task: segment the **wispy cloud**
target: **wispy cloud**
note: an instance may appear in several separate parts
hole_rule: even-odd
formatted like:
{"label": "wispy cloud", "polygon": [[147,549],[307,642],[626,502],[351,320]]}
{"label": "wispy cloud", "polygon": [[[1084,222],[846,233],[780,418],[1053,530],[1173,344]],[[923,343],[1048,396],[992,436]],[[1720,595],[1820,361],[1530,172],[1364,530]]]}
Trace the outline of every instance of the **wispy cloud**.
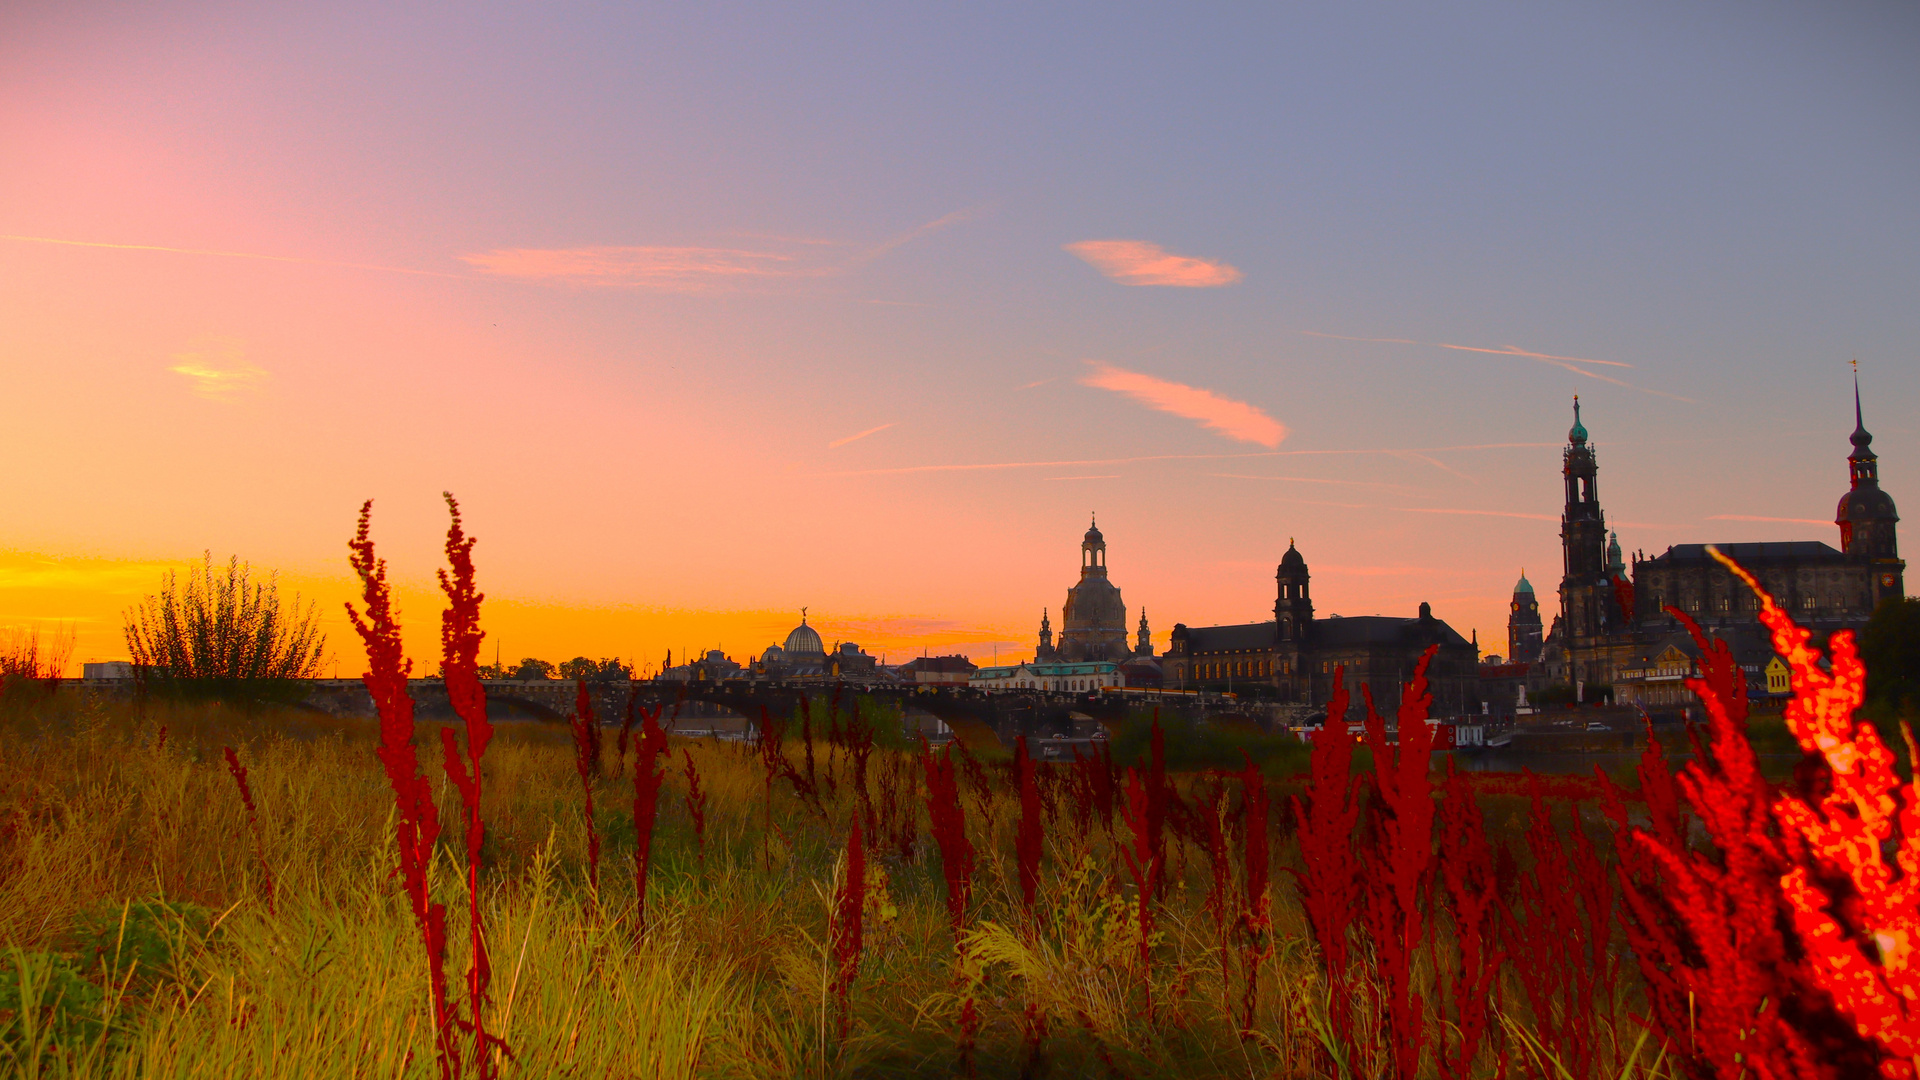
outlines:
{"label": "wispy cloud", "polygon": [[488,275],[526,280],[590,286],[639,288],[673,292],[701,291],[756,280],[822,274],[820,266],[810,266],[791,253],[708,247],[630,246],[559,249],[504,249],[462,256],[463,261]]}
{"label": "wispy cloud", "polygon": [[[949,213],[861,249],[846,241],[737,231],[730,236],[751,242],[749,246],[600,245],[563,248],[503,248],[459,257],[486,276],[542,283],[689,293],[722,291],[792,279],[831,277],[846,274],[904,245],[977,215],[978,207]],[[908,307],[912,302],[891,301]]]}
{"label": "wispy cloud", "polygon": [[1255,406],[1218,395],[1210,391],[1090,361],[1093,370],[1080,380],[1083,384],[1118,392],[1152,408],[1186,418],[1200,421],[1202,425],[1235,440],[1276,448],[1288,433],[1284,426]]}
{"label": "wispy cloud", "polygon": [[896,422],[889,422],[831,442],[827,444],[829,449],[837,448],[859,440],[896,426]]}
{"label": "wispy cloud", "polygon": [[970,207],[948,213],[914,228],[889,238],[864,250],[853,260],[855,265],[870,261],[922,237],[976,217],[982,212],[983,207]]}
{"label": "wispy cloud", "polygon": [[176,362],[168,370],[189,379],[197,396],[213,400],[227,401],[261,387],[269,374],[245,359],[243,341],[226,338],[209,338],[197,343],[195,350],[173,354],[170,358]]}
{"label": "wispy cloud", "polygon": [[1763,522],[1774,523],[1791,523],[1826,526],[1832,526],[1835,522],[1819,519],[1813,519],[1744,515],[1710,515],[1705,520],[1720,521]]}
{"label": "wispy cloud", "polygon": [[116,243],[32,236],[0,234],[0,240],[60,246],[229,258],[326,266],[422,276],[460,278],[468,276],[437,271],[347,262],[307,257],[142,244]]}
{"label": "wispy cloud", "polygon": [[1058,376],[1035,380],[1022,385],[1016,389],[1025,390],[1035,388],[1056,381]]}
{"label": "wispy cloud", "polygon": [[1697,404],[1693,399],[1633,384],[1612,376],[1591,370],[1579,365],[1594,365],[1618,368],[1633,368],[1632,364],[1618,361],[1576,357],[1525,350],[1511,345],[1494,348],[1407,339],[1353,336],[1302,330],[1303,335],[1331,339],[1361,342],[1398,344],[1529,359],[1614,385],[1683,402]]}
{"label": "wispy cloud", "polygon": [[1058,480],[1089,480],[1121,478],[1121,474],[1099,474],[1095,475],[1084,475],[1068,476],[1046,477],[1042,479],[1051,481]]}
{"label": "wispy cloud", "polygon": [[1171,254],[1155,244],[1130,240],[1090,240],[1065,245],[1065,249],[1094,267],[1110,279],[1125,285],[1189,287],[1220,287],[1238,282],[1244,277],[1238,269],[1224,262]]}

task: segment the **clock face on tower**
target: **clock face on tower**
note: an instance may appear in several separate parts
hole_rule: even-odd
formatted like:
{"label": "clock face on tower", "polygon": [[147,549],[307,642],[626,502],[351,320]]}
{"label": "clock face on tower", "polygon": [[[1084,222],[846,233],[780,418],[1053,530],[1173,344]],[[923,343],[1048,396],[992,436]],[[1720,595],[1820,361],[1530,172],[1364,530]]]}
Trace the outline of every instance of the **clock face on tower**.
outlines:
{"label": "clock face on tower", "polygon": [[1892,588],[1895,584],[1895,575],[1891,573],[1883,573],[1881,576],[1881,583],[1883,588]]}

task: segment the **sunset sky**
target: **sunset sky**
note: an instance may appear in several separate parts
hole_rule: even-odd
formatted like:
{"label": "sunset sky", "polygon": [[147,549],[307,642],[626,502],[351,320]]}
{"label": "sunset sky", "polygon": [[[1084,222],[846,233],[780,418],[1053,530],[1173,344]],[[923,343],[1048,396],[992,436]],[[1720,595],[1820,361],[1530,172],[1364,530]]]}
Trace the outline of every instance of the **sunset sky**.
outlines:
{"label": "sunset sky", "polygon": [[0,8],[0,626],[73,627],[79,661],[125,657],[120,612],[189,559],[236,554],[320,602],[342,675],[364,666],[339,604],[351,591],[345,548],[363,499],[403,592],[411,644],[433,666],[444,489],[455,492],[477,537],[488,657],[638,656],[719,646],[740,660],[785,635],[804,604],[823,635],[888,654],[1030,655],[1042,607],[1058,611],[1094,510],[1132,620],[1144,603],[1160,649],[1172,627],[1270,618],[1274,567],[1292,537],[1310,564],[1319,613],[1411,615],[1419,603],[1503,653],[1506,599],[1522,566],[1556,611],[1560,454],[1577,392],[1600,456],[1600,499],[1628,551],[1688,542],[1815,538],[1836,544],[1856,357],[1885,487],[1913,516],[1920,503],[1920,10],[1909,4],[988,5],[515,5],[23,3]]}

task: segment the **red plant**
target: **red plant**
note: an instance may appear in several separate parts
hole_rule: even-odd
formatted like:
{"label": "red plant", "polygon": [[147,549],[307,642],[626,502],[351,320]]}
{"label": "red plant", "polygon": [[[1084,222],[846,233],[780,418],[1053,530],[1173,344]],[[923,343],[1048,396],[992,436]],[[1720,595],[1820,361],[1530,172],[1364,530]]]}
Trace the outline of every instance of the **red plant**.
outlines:
{"label": "red plant", "polygon": [[[1769,629],[1774,647],[1792,669],[1793,697],[1783,716],[1802,748],[1825,768],[1824,784],[1775,798],[1772,808],[1793,865],[1779,881],[1815,985],[1829,994],[1860,1037],[1872,1040],[1881,1051],[1880,1072],[1887,1077],[1913,1077],[1920,1054],[1920,883],[1920,781],[1899,782],[1893,754],[1870,723],[1853,718],[1865,698],[1865,671],[1850,631],[1836,631],[1829,640],[1830,668],[1821,668],[1822,653],[1810,645],[1810,632],[1797,626],[1747,571],[1715,549],[1711,554],[1744,581],[1761,600],[1760,621]],[[1920,765],[1912,732],[1902,723],[1911,766]]]}
{"label": "red plant", "polygon": [[258,818],[256,805],[252,796],[246,768],[240,761],[234,748],[226,745],[223,750],[228,769],[238,787],[247,815],[256,855],[261,870],[269,913],[276,914],[274,881],[264,853],[264,842]]}
{"label": "red plant", "polygon": [[975,850],[966,834],[964,811],[961,805],[950,745],[936,758],[923,736],[922,756],[928,791],[928,809],[930,826],[941,855],[950,921],[957,946],[963,931],[975,861]]}
{"label": "red plant", "polygon": [[1358,792],[1351,778],[1353,743],[1347,734],[1345,716],[1350,699],[1344,684],[1344,666],[1337,666],[1325,721],[1313,735],[1309,770],[1310,788],[1304,803],[1298,795],[1292,799],[1304,868],[1291,871],[1300,890],[1303,907],[1318,946],[1329,984],[1329,1022],[1335,1039],[1351,1050],[1353,1043],[1353,1007],[1356,990],[1348,934],[1360,897],[1361,871],[1355,852],[1352,834],[1359,815]]}
{"label": "red plant", "polygon": [[1568,1069],[1581,1076],[1591,1069],[1597,1048],[1593,1029],[1595,1001],[1617,978],[1618,958],[1608,955],[1614,881],[1578,823],[1564,841],[1556,830],[1541,787],[1534,788],[1526,842],[1534,862],[1533,873],[1519,877],[1513,887],[1513,918],[1504,923],[1506,945],[1542,1041],[1555,1047]]}
{"label": "red plant", "polygon": [[1443,830],[1438,865],[1452,908],[1455,943],[1451,985],[1453,1019],[1450,1025],[1458,1037],[1450,1053],[1443,1041],[1438,1048],[1438,1067],[1443,1080],[1466,1080],[1497,1006],[1498,973],[1505,956],[1494,944],[1500,900],[1494,852],[1486,836],[1481,812],[1467,774],[1456,770],[1449,759],[1445,794],[1440,810]]}
{"label": "red plant", "polygon": [[[929,823],[941,855],[948,910],[956,951],[961,949],[976,852],[967,835],[950,742],[938,759],[933,755],[929,743],[922,736],[922,760],[928,792]],[[971,1076],[973,1045],[981,1022],[973,995],[963,997],[960,1014],[960,1030],[957,1039],[961,1070]]]}
{"label": "red plant", "polygon": [[595,897],[599,895],[598,876],[600,842],[595,823],[592,780],[597,770],[599,739],[593,708],[584,680],[576,680],[576,704],[569,720],[576,748],[576,770],[582,782],[590,888]]}
{"label": "red plant", "polygon": [[1251,1037],[1257,1004],[1259,968],[1273,951],[1270,935],[1272,929],[1268,836],[1269,804],[1262,775],[1243,750],[1246,766],[1240,774],[1244,809],[1243,866],[1246,896],[1240,924],[1243,937],[1244,1001],[1243,1038]]}
{"label": "red plant", "polygon": [[838,894],[830,948],[837,964],[833,989],[838,1008],[838,1037],[844,1041],[850,1033],[851,1021],[850,994],[852,984],[858,973],[863,951],[863,921],[866,871],[864,845],[860,822],[856,814],[851,823],[847,849],[847,870]]}
{"label": "red plant", "polygon": [[479,877],[485,833],[481,810],[481,764],[493,730],[486,713],[485,689],[478,676],[478,654],[483,635],[479,627],[479,607],[484,596],[475,589],[471,553],[475,540],[464,534],[458,504],[450,493],[442,493],[452,516],[445,549],[452,571],[438,570],[438,581],[450,604],[442,614],[442,674],[450,704],[465,724],[466,750],[464,762],[452,728],[440,729],[446,770],[460,795],[466,819],[467,877],[469,905],[470,961],[467,977],[470,1017],[459,1023],[474,1036],[474,1068],[483,1079],[493,1074],[493,1048],[506,1049],[500,1041],[485,1034],[484,1009],[491,973],[482,922]]}
{"label": "red plant", "polygon": [[853,764],[853,780],[862,817],[868,835],[878,837],[875,807],[869,791],[868,778],[869,760],[875,746],[874,730],[870,724],[863,722],[857,699],[853,705],[848,722],[841,734],[841,740]]}
{"label": "red plant", "polygon": [[646,933],[645,908],[646,890],[654,828],[658,809],[658,796],[665,769],[658,764],[660,757],[668,752],[668,738],[651,715],[644,719],[635,757],[634,798],[636,907],[634,932],[636,937]]}
{"label": "red plant", "polygon": [[1425,672],[1438,649],[1432,645],[1417,662],[1411,682],[1405,686],[1398,712],[1398,746],[1387,745],[1384,721],[1375,710],[1369,689],[1362,687],[1367,709],[1366,739],[1373,756],[1376,798],[1368,801],[1370,832],[1376,840],[1366,865],[1365,912],[1378,954],[1387,1007],[1386,1017],[1396,1073],[1404,1080],[1415,1077],[1425,1045],[1424,998],[1415,987],[1413,964],[1426,925],[1419,900],[1427,885],[1433,860],[1432,833],[1434,809],[1429,774],[1434,729],[1426,722],[1432,699]]}
{"label": "red plant", "polygon": [[1130,766],[1127,771],[1126,800],[1123,815],[1130,832],[1131,842],[1123,851],[1126,866],[1137,890],[1138,942],[1138,958],[1146,1000],[1146,1016],[1152,1021],[1154,1009],[1151,984],[1151,938],[1153,923],[1153,901],[1158,888],[1162,869],[1152,833],[1153,789],[1149,784],[1143,783],[1138,771]]}
{"label": "red plant", "polygon": [[1039,879],[1039,869],[1043,848],[1043,829],[1039,796],[1035,781],[1035,764],[1029,754],[1026,737],[1021,735],[1016,738],[1015,763],[1018,774],[1018,787],[1021,815],[1016,840],[1018,875],[1023,903],[1031,917]]}
{"label": "red plant", "polygon": [[381,744],[377,753],[396,797],[396,842],[400,857],[400,875],[422,937],[429,964],[429,989],[435,1027],[436,1055],[443,1080],[451,1080],[459,1058],[453,1039],[455,1023],[447,997],[444,970],[445,936],[445,906],[430,899],[426,870],[441,827],[429,784],[420,771],[414,746],[414,705],[406,686],[412,663],[404,658],[399,628],[393,612],[384,559],[377,559],[369,533],[371,499],[362,506],[355,538],[350,543],[350,563],[361,581],[366,613],[365,620],[349,601],[345,608],[367,651],[369,668],[362,678],[380,716]]}
{"label": "red plant", "polygon": [[1157,707],[1151,718],[1149,756],[1145,792],[1144,822],[1156,869],[1154,881],[1156,898],[1164,892],[1166,856],[1165,831],[1170,790],[1166,778],[1165,739]]}
{"label": "red plant", "polygon": [[[1622,802],[1610,796],[1606,809],[1624,835],[1615,845],[1622,853],[1626,928],[1653,1005],[1653,1020],[1693,1077],[1840,1077],[1872,1074],[1884,1056],[1840,1015],[1792,928],[1796,917],[1781,885],[1795,868],[1795,855],[1775,824],[1771,792],[1744,731],[1748,708],[1745,675],[1723,641],[1708,641],[1685,612],[1669,607],[1700,645],[1700,677],[1686,681],[1707,713],[1707,736],[1693,734],[1694,760],[1671,778],[1650,744],[1640,770],[1649,813],[1648,828],[1630,826]],[[1817,683],[1795,670],[1796,724],[1807,715],[1802,697],[1817,697]],[[1791,629],[1788,621],[1762,592],[1764,615]],[[1679,810],[1682,801],[1698,816],[1699,830],[1693,829]],[[1851,639],[1835,634],[1836,668],[1843,648],[1851,652]],[[1701,830],[1712,843],[1705,851],[1687,838]]]}
{"label": "red plant", "polygon": [[684,770],[688,783],[688,793],[685,797],[685,805],[693,824],[697,846],[702,862],[704,862],[704,838],[705,814],[709,796],[701,788],[699,775],[691,756],[690,750],[683,749]]}

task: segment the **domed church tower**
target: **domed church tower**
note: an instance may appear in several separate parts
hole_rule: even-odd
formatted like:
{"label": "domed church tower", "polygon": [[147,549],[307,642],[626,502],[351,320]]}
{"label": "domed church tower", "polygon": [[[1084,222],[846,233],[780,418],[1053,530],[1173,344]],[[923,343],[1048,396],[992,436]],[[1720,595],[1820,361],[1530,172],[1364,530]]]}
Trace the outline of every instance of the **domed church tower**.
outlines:
{"label": "domed church tower", "polygon": [[1878,486],[1877,457],[1871,447],[1872,436],[1864,429],[1856,374],[1856,428],[1851,436],[1852,450],[1849,456],[1850,489],[1839,501],[1835,521],[1840,530],[1842,552],[1851,558],[1868,564],[1871,568],[1872,599],[1876,606],[1886,596],[1904,596],[1904,561],[1898,557],[1896,531],[1898,517],[1892,499]]}
{"label": "domed church tower", "polygon": [[1067,662],[1125,660],[1132,654],[1127,639],[1126,612],[1120,591],[1108,578],[1105,541],[1096,520],[1083,536],[1080,581],[1069,590],[1063,609],[1063,624],[1057,652],[1060,660]]}
{"label": "domed church tower", "polygon": [[1508,659],[1513,662],[1533,663],[1540,659],[1543,642],[1543,624],[1535,591],[1523,572],[1514,588],[1511,602],[1508,631]]}

